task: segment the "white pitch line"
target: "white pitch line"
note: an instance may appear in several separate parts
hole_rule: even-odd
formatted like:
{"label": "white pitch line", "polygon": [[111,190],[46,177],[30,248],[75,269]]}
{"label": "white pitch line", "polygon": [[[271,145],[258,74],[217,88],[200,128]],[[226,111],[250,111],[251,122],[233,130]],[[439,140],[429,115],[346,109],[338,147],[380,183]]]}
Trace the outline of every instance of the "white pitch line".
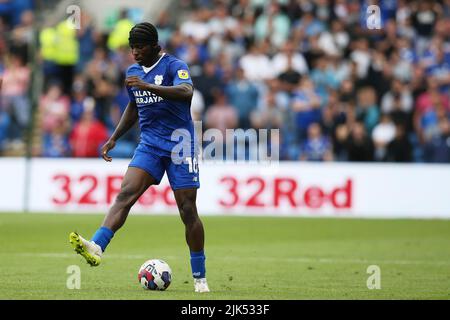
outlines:
{"label": "white pitch line", "polygon": [[[450,266],[450,261],[440,260],[431,261],[429,260],[397,260],[355,259],[343,259],[316,257],[318,258],[288,258],[266,257],[249,257],[245,258],[239,257],[228,256],[226,257],[214,257],[214,260],[248,260],[272,262],[280,261],[289,262],[310,263],[339,264],[347,264],[351,263],[356,264],[383,264],[406,265],[437,265]],[[14,253],[10,254],[4,253],[0,253],[0,255],[13,255],[27,257],[54,258],[71,258],[77,256],[73,253]],[[104,258],[132,260],[137,259],[150,259],[152,256],[139,254],[132,255],[124,254],[107,254]],[[164,259],[171,260],[187,259],[187,256],[164,256]]]}
{"label": "white pitch line", "polygon": [[[74,253],[18,253],[14,254],[14,252],[12,255],[27,257],[31,257],[52,258],[69,258],[74,257],[77,255]],[[104,255],[106,256],[115,259],[144,259],[149,257],[142,255],[135,255],[115,254],[107,254],[109,255]],[[173,256],[171,257],[167,257],[173,259],[177,259],[178,257]],[[5,255],[9,255],[11,254],[1,253],[1,254]]]}

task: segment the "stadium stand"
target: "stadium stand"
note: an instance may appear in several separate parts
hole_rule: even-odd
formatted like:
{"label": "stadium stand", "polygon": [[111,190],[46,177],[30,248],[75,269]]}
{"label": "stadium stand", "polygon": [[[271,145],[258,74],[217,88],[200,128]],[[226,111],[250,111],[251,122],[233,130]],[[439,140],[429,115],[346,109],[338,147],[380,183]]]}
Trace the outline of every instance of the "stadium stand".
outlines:
{"label": "stadium stand", "polygon": [[[382,26],[381,30],[367,30],[365,18],[369,0],[311,0],[235,0],[231,1],[183,0],[161,12],[155,20],[164,50],[188,62],[196,90],[192,106],[193,118],[204,122],[204,128],[280,128],[280,160],[334,161],[450,162],[450,44],[448,32],[450,28],[450,0],[403,1],[376,1],[381,8]],[[81,8],[81,30],[70,29],[63,22],[36,21],[40,6],[50,7],[55,1],[0,1],[0,72],[3,82],[0,98],[0,152],[1,156],[24,155],[51,157],[96,157],[100,146],[117,123],[128,101],[123,85],[125,68],[134,62],[128,50],[127,35],[137,16],[133,8],[123,8],[103,21],[95,21],[95,13]],[[140,135],[136,127],[119,142],[111,156],[130,158]],[[87,141],[95,145],[86,148]]]}

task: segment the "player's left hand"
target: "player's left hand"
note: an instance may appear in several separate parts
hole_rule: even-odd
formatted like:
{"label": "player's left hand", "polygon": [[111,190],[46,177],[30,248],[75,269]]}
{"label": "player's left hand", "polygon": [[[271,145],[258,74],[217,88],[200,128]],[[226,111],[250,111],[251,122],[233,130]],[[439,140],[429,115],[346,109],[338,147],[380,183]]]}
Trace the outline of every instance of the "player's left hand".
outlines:
{"label": "player's left hand", "polygon": [[145,82],[137,76],[130,76],[125,79],[125,85],[129,87],[135,87],[142,90],[148,90],[148,83]]}
{"label": "player's left hand", "polygon": [[114,148],[116,144],[116,142],[115,141],[110,139],[102,146],[101,151],[101,155],[104,160],[108,162],[110,162],[112,161],[112,157],[108,156],[108,151]]}

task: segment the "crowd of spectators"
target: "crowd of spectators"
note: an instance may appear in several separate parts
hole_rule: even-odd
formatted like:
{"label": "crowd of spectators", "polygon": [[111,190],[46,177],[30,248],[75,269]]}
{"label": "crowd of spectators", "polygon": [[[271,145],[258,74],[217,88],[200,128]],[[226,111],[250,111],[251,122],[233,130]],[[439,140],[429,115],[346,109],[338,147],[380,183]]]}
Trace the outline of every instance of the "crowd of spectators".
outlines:
{"label": "crowd of spectators", "polygon": [[[450,162],[450,0],[426,0],[416,1],[394,0],[367,1],[363,0],[180,0],[176,15],[164,10],[153,23],[158,27],[162,49],[188,62],[195,89],[192,105],[192,117],[203,122],[203,129],[216,128],[222,131],[234,128],[279,129],[280,160],[334,161]],[[38,31],[41,48],[39,63],[44,75],[44,90],[39,101],[41,145],[32,152],[36,155],[54,157],[98,157],[99,148],[117,124],[129,98],[123,85],[125,69],[134,62],[129,52],[127,38],[129,29],[135,23],[124,9],[111,21],[112,29],[105,33],[98,30],[88,12],[82,10],[81,30],[66,29],[63,25],[46,26]],[[4,58],[0,65],[3,81],[0,110],[0,152],[6,140],[23,139],[23,130],[31,118],[28,92],[30,81],[30,59],[21,48],[32,40],[33,11],[23,10],[19,17],[5,19],[0,7],[0,30],[8,29],[9,39],[0,38],[0,53]],[[138,127],[122,138],[111,153],[113,157],[131,157],[139,137]],[[381,29],[367,29],[367,6],[376,4],[380,7]],[[55,46],[55,39],[62,39],[60,47]]]}
{"label": "crowd of spectators", "polygon": [[11,147],[19,145],[23,145],[24,132],[30,124],[31,114],[31,103],[29,94],[29,90],[31,83],[31,74],[29,48],[33,40],[33,35],[34,31],[33,26],[34,18],[32,1],[19,0],[17,1],[0,1],[0,78],[2,81],[2,87],[0,91],[0,156],[2,151],[7,145]]}

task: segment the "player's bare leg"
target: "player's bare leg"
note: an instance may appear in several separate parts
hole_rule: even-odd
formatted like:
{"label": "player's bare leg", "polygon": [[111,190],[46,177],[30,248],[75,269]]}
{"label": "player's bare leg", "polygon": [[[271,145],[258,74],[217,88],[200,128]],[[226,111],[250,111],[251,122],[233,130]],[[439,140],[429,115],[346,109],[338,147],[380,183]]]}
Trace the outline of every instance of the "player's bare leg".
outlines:
{"label": "player's bare leg", "polygon": [[125,222],[131,208],[137,200],[148,187],[155,183],[155,179],[145,171],[141,169],[133,167],[129,167],[122,182],[121,189],[116,199],[114,204],[110,209],[101,226],[94,235],[90,241],[86,240],[77,233],[72,232],[69,237],[70,242],[78,254],[82,255],[91,266],[97,266],[100,264],[102,255],[114,234],[118,229],[122,227]]}
{"label": "player's bare leg", "polygon": [[182,189],[174,191],[175,197],[180,214],[180,216],[185,226],[185,233],[186,241],[191,251],[200,251],[204,249],[204,232],[203,225],[198,215],[196,204],[197,189]]}
{"label": "player's bare leg", "polygon": [[139,168],[133,167],[129,167],[122,182],[121,189],[115,200],[115,202],[109,211],[103,222],[102,226],[106,227],[115,232],[123,226],[128,216],[130,209],[144,192],[152,185],[156,183],[155,179],[145,171]]}
{"label": "player's bare leg", "polygon": [[204,230],[203,225],[198,215],[196,204],[197,189],[194,188],[190,189],[185,189],[175,190],[174,193],[181,218],[185,226],[185,233],[186,241],[189,247],[191,256],[191,265],[194,278],[194,287],[196,292],[208,292],[210,291],[207,284],[205,274],[204,238]]}

